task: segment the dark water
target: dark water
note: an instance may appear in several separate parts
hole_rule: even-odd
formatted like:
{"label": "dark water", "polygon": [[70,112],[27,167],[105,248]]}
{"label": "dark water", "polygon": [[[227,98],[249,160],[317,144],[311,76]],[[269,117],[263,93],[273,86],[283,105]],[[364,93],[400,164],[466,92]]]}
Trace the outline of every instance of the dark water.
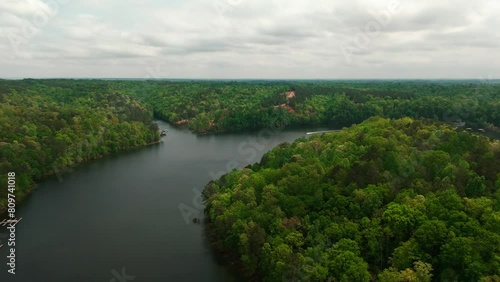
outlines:
{"label": "dark water", "polygon": [[[240,277],[223,265],[215,256],[203,231],[203,224],[192,224],[192,217],[186,221],[178,206],[201,212],[200,201],[195,192],[201,191],[206,183],[216,176],[236,166],[241,167],[259,161],[263,154],[277,144],[304,136],[307,131],[322,130],[326,128],[265,131],[261,132],[198,137],[183,129],[175,129],[159,121],[160,128],[170,128],[169,133],[160,144],[90,162],[62,175],[62,182],[54,177],[39,184],[39,188],[18,208],[17,217],[24,218],[16,227],[16,275],[7,274],[7,247],[0,249],[0,281],[82,282],[165,281],[241,281]],[[0,227],[0,234],[6,235],[5,227]],[[0,237],[5,246],[5,237]],[[121,278],[123,269],[126,276]]]}

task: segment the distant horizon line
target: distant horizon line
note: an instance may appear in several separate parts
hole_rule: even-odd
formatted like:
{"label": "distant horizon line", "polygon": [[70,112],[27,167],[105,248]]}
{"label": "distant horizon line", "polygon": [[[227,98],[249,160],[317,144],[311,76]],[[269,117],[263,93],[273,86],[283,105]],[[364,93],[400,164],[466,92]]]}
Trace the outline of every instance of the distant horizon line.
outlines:
{"label": "distant horizon line", "polygon": [[438,80],[445,81],[457,81],[461,80],[476,81],[487,81],[500,80],[500,78],[144,78],[122,77],[111,77],[107,78],[101,77],[102,78],[94,77],[0,77],[0,80],[25,80],[29,79],[38,80],[54,80],[58,79],[65,80],[133,80],[156,81],[181,80],[194,80],[217,81],[253,81],[257,80],[272,81],[333,81],[376,80],[394,80],[417,81],[434,81]]}

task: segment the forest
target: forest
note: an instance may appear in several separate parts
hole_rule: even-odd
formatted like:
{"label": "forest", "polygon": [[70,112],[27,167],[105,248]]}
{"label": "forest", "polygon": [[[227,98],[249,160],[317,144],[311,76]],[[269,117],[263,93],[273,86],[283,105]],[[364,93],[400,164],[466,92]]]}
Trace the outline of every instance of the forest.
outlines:
{"label": "forest", "polygon": [[0,90],[21,88],[29,86],[31,91],[48,91],[47,88],[52,88],[50,95],[57,99],[66,99],[67,92],[72,92],[74,96],[80,93],[117,93],[134,98],[153,113],[155,117],[176,125],[184,125],[195,133],[200,134],[254,130],[283,125],[291,127],[300,126],[323,125],[338,129],[359,123],[373,116],[392,118],[408,117],[453,123],[464,122],[463,128],[479,129],[500,132],[500,81],[492,80],[487,82],[462,80],[452,81],[361,80],[357,81],[276,81],[256,80],[240,81],[128,80],[33,80],[27,79],[19,81],[0,81]]}
{"label": "forest", "polygon": [[278,123],[289,126],[322,125],[338,128],[358,123],[372,116],[380,116],[390,118],[410,117],[417,119],[421,118],[450,123],[465,122],[464,128],[498,131],[500,126],[500,82],[493,80],[488,82],[470,81],[399,81],[394,81],[197,81],[185,82],[149,81],[143,85],[133,82],[125,82],[115,83],[113,87],[117,87],[142,100],[152,107],[157,117],[172,123],[186,124],[194,132],[200,134],[223,132],[229,132],[267,128]]}
{"label": "forest", "polygon": [[[89,83],[70,81],[50,81],[24,80],[22,81],[0,81],[0,183],[7,183],[7,172],[16,172],[16,199],[20,202],[35,186],[35,181],[52,174],[62,174],[69,168],[83,162],[117,152],[134,148],[159,141],[158,126],[152,122],[153,114],[152,110],[133,98],[109,89],[105,83],[94,82]],[[7,189],[1,189],[0,194],[0,214],[7,209]]]}
{"label": "forest", "polygon": [[265,154],[261,161],[239,171],[234,171],[207,185],[203,192],[211,237],[216,248],[224,253],[229,261],[238,261],[248,278],[259,281],[500,281],[500,143],[464,130],[426,120],[417,120],[409,118],[395,119],[372,117],[362,123],[335,133],[326,133],[282,144]]}
{"label": "forest", "polygon": [[[63,173],[69,168],[86,161],[160,141],[159,130],[153,119],[162,119],[176,126],[185,126],[198,135],[261,129],[278,126],[290,127],[320,125],[344,130],[300,139],[291,144],[282,144],[266,154],[260,163],[250,165],[241,171],[234,171],[207,185],[203,192],[210,236],[215,246],[232,261],[236,261],[251,280],[270,281],[500,281],[500,143],[479,134],[500,131],[500,83],[470,81],[212,81],[24,79],[20,80],[0,80],[0,181],[7,184],[7,172],[16,171],[16,199],[21,200],[36,186],[35,182],[50,175]],[[0,213],[6,208],[6,193],[3,189],[0,193]]]}

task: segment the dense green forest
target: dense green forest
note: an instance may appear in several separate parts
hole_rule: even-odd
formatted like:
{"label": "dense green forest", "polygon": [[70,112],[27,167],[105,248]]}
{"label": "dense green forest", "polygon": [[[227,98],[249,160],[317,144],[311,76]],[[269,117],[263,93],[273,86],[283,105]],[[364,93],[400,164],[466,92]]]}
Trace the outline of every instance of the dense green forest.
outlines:
{"label": "dense green forest", "polygon": [[417,119],[422,118],[447,122],[465,121],[465,127],[470,127],[475,130],[481,128],[496,132],[500,126],[500,81],[492,80],[487,82],[473,81],[275,81],[174,81],[152,80],[34,80],[28,79],[20,81],[0,81],[0,88],[9,89],[29,86],[33,91],[46,88],[67,89],[59,93],[55,90],[50,94],[61,99],[70,88],[77,93],[90,92],[118,93],[136,98],[146,104],[156,117],[171,123],[186,124],[194,132],[199,134],[259,129],[282,125],[296,126],[321,124],[337,128],[359,123],[372,116],[380,116],[390,118],[411,117]]}
{"label": "dense green forest", "polygon": [[[24,79],[20,80],[0,80],[1,123],[0,140],[0,171],[16,170],[24,172],[18,177],[20,196],[24,195],[35,179],[80,162],[110,153],[135,147],[157,140],[156,127],[150,122],[153,116],[172,123],[186,124],[194,132],[199,134],[257,129],[284,125],[293,126],[322,124],[335,128],[359,123],[372,116],[380,116],[390,118],[408,117],[443,121],[449,123],[463,121],[472,131],[480,128],[498,132],[500,125],[500,83],[494,80],[487,83],[476,81],[235,81],[173,81],[141,80],[68,80],[61,79],[45,80]],[[0,193],[0,210],[3,210],[5,191]]]}
{"label": "dense green forest", "polygon": [[151,81],[141,84],[137,82],[125,82],[115,83],[113,87],[118,87],[143,100],[153,108],[157,117],[173,123],[187,123],[190,129],[197,133],[223,132],[265,128],[281,123],[289,125],[303,125],[322,124],[337,128],[358,123],[372,116],[379,116],[391,118],[411,117],[417,119],[422,118],[447,122],[465,122],[465,126],[474,129],[498,130],[500,126],[500,83],[493,81],[486,83],[475,81],[320,81],[313,82],[287,81],[270,81],[228,82],[206,81],[180,82]]}
{"label": "dense green forest", "polygon": [[[292,144],[282,144],[264,156],[261,162],[231,173],[207,185],[204,192],[211,234],[216,246],[241,264],[246,273],[254,279],[269,281],[368,281],[372,279],[383,281],[500,281],[500,143],[469,132],[479,129],[498,133],[500,126],[500,83],[471,81],[154,81],[129,80],[0,80],[0,181],[6,184],[8,171],[16,172],[18,201],[34,187],[34,181],[85,161],[159,141],[158,127],[152,122],[153,116],[175,124],[188,126],[193,132],[200,134],[258,129],[279,126],[325,125],[334,128],[359,124],[342,131],[300,139]],[[6,189],[0,192],[0,212],[6,208]]]}
{"label": "dense green forest", "polygon": [[[483,128],[489,131],[500,131],[500,83],[494,80],[487,83],[476,81],[237,81],[177,81],[135,80],[43,80],[26,79],[22,80],[0,80],[1,123],[0,140],[0,171],[16,170],[24,172],[18,177],[20,197],[33,181],[56,170],[93,158],[156,141],[156,127],[151,123],[152,115],[172,123],[186,124],[194,132],[199,134],[256,129],[285,125],[292,126],[323,124],[335,128],[359,123],[372,116],[392,118],[408,117],[443,121],[449,123],[462,121],[473,130]],[[5,193],[0,192],[0,211],[3,206]]]}
{"label": "dense green forest", "polygon": [[[417,120],[409,118],[391,119],[373,117],[360,124],[335,133],[327,133],[297,140],[292,144],[284,143],[264,155],[261,162],[239,171],[234,171],[207,185],[203,193],[212,238],[216,247],[224,251],[230,260],[239,261],[246,274],[256,280],[271,281],[417,281],[500,281],[500,143],[464,130],[426,120]],[[435,104],[430,102],[425,108],[432,110]],[[425,99],[446,100],[430,96]]]}
{"label": "dense green forest", "polygon": [[[50,81],[25,80],[21,81],[0,81],[0,183],[7,183],[7,172],[16,172],[16,195],[18,202],[34,187],[34,181],[51,174],[64,172],[67,168],[82,162],[112,153],[145,145],[159,140],[158,126],[152,122],[153,111],[129,96],[119,93],[108,87],[108,83],[93,81]],[[7,189],[1,189],[0,194],[0,213],[6,209]]]}

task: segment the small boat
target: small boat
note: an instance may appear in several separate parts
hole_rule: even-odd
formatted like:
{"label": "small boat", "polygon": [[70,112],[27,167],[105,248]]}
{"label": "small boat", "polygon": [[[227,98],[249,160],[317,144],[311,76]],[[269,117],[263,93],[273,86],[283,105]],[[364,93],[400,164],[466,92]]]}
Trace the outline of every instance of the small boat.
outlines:
{"label": "small boat", "polygon": [[312,132],[307,132],[306,135],[320,134],[325,133],[334,132],[338,132],[341,130],[328,130],[324,131],[320,131]]}
{"label": "small boat", "polygon": [[165,129],[160,132],[160,136],[166,136],[168,131],[168,130]]}

